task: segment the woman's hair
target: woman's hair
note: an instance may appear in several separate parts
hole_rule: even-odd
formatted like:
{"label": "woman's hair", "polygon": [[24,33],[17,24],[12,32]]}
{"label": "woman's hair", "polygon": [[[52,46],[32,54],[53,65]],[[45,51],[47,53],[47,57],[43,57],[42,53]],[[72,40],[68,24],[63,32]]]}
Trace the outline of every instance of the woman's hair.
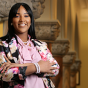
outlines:
{"label": "woman's hair", "polygon": [[28,34],[32,37],[30,38],[36,39],[35,32],[34,19],[33,14],[31,9],[27,4],[23,3],[15,3],[17,4],[13,5],[9,13],[8,22],[8,30],[7,34],[9,41],[8,39],[8,43],[12,38],[13,37],[15,37],[17,41],[17,39],[15,35],[15,30],[13,26],[14,25],[11,25],[13,17],[15,17],[20,6],[23,6],[25,8],[29,15],[31,19],[31,24],[29,29],[28,30]]}

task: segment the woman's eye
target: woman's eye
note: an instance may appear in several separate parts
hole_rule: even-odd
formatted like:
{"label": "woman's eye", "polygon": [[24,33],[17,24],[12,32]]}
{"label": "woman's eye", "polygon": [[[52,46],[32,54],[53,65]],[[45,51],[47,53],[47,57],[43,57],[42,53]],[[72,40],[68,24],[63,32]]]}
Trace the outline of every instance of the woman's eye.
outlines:
{"label": "woman's eye", "polygon": [[25,17],[29,17],[27,14]]}
{"label": "woman's eye", "polygon": [[14,17],[18,17],[20,16],[16,16]]}

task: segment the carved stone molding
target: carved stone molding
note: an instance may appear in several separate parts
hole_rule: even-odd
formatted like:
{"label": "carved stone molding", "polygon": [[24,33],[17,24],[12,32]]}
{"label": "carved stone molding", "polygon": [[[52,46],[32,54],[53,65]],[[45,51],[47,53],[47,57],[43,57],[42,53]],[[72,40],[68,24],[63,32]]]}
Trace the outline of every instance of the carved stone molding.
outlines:
{"label": "carved stone molding", "polygon": [[66,55],[66,54],[69,50],[69,40],[63,39],[59,40],[57,40],[52,43],[52,49],[51,50],[53,55],[58,55],[62,56]]}
{"label": "carved stone molding", "polygon": [[[16,3],[23,2],[28,4],[31,8],[33,12],[34,16],[35,19],[40,17],[41,15],[44,11],[45,6],[43,4],[45,0],[0,0],[0,16],[1,18],[5,17],[8,17],[9,13],[9,11],[14,4]],[[1,20],[3,20],[2,18]],[[8,19],[9,18],[7,18],[7,19]]]}
{"label": "carved stone molding", "polygon": [[57,37],[58,36],[60,31],[59,28],[61,24],[60,23],[58,20],[55,20],[51,21],[35,21],[35,31],[37,39],[44,40],[51,40],[52,41],[53,40],[54,41]]}
{"label": "carved stone molding", "polygon": [[79,59],[75,59],[74,63],[72,64],[70,70],[71,68],[71,72],[76,72],[80,70],[81,61]]}
{"label": "carved stone molding", "polygon": [[63,65],[71,65],[74,61],[76,57],[76,52],[72,51],[69,51],[63,58]]}
{"label": "carved stone molding", "polygon": [[45,6],[44,4],[43,6],[43,4],[45,0],[32,0],[32,5],[33,11],[32,9],[34,16],[35,19],[40,18],[41,14],[43,14]]}

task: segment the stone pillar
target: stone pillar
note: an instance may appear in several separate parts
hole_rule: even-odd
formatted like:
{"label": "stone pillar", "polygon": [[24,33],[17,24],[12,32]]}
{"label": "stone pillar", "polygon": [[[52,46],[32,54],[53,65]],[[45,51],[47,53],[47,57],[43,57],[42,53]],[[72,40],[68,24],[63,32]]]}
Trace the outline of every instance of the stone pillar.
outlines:
{"label": "stone pillar", "polygon": [[72,65],[70,69],[71,70],[70,79],[70,88],[76,88],[76,74],[80,69],[81,61],[78,59],[76,59],[74,63]]}
{"label": "stone pillar", "polygon": [[63,58],[67,53],[69,50],[69,41],[65,39],[61,39],[63,40],[57,40],[52,43],[52,49],[51,50],[54,57],[56,59],[60,66],[59,74],[55,77],[51,77],[51,78],[54,83],[56,87],[57,88],[62,88],[63,76]]}
{"label": "stone pillar", "polygon": [[70,88],[70,67],[72,64],[76,56],[75,57],[76,53],[74,52],[68,52],[67,55],[66,54],[63,58],[63,86],[62,84],[63,87],[61,88]]}

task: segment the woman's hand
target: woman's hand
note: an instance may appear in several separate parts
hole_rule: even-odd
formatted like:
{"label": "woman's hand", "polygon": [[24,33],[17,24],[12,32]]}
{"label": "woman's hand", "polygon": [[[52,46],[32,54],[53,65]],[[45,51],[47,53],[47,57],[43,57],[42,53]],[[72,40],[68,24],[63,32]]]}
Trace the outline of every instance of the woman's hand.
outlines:
{"label": "woman's hand", "polygon": [[3,63],[1,67],[1,71],[2,69],[1,73],[4,73],[2,72],[6,71],[7,67],[9,67],[11,63],[5,55],[4,57],[7,62]]}
{"label": "woman's hand", "polygon": [[15,63],[11,63],[7,57],[5,55],[4,58],[5,58],[7,62],[3,63],[1,67],[2,71],[1,73],[5,72],[6,71],[7,73],[8,69],[12,68],[17,67],[29,66],[31,63],[19,64]]}
{"label": "woman's hand", "polygon": [[40,72],[47,73],[54,74],[53,70],[57,69],[57,67],[53,67],[51,66],[55,64],[55,62],[50,63],[50,61],[46,61],[40,60],[38,63],[40,67]]}

